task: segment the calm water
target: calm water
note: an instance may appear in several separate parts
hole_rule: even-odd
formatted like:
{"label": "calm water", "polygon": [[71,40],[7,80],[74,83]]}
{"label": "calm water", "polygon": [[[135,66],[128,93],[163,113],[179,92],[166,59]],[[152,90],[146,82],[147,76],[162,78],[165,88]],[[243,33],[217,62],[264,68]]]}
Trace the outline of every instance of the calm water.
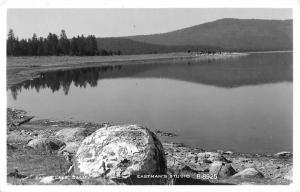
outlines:
{"label": "calm water", "polygon": [[186,60],[147,64],[96,68],[77,69],[65,71],[51,72],[42,74],[40,78],[25,82],[8,90],[8,106],[26,110],[40,118],[67,119],[102,122],[107,121],[120,124],[127,123],[138,123],[146,126],[153,130],[158,129],[178,134],[177,138],[161,138],[168,141],[182,142],[189,145],[207,149],[220,149],[244,152],[275,152],[287,150],[292,152],[292,90],[292,53],[260,53],[236,58],[200,61],[194,60]]}

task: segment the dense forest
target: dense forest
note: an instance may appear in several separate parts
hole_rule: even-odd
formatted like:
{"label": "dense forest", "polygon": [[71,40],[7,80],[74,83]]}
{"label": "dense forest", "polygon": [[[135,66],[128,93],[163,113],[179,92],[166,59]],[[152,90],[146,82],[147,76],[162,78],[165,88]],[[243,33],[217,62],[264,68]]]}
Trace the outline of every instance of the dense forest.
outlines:
{"label": "dense forest", "polygon": [[65,30],[61,30],[61,34],[59,36],[53,33],[48,34],[47,38],[39,37],[34,33],[32,38],[24,39],[19,40],[19,37],[15,37],[14,33],[12,29],[10,29],[8,34],[7,43],[7,56],[50,56],[54,55],[58,56],[60,55],[83,56],[106,55],[112,55],[114,54],[121,55],[121,52],[118,50],[114,52],[110,50],[103,50],[105,49],[98,50],[96,37],[92,35],[89,35],[86,37],[83,35],[75,37],[69,39],[66,34]]}

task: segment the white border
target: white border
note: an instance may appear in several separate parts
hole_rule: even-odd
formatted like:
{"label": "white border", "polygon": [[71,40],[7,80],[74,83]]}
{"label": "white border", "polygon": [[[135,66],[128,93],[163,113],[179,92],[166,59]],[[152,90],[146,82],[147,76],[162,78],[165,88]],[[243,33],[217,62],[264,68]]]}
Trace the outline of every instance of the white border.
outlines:
{"label": "white border", "polygon": [[[0,119],[1,126],[0,127],[1,136],[0,143],[1,149],[0,158],[0,191],[25,191],[38,192],[47,190],[51,191],[56,190],[75,191],[105,191],[105,192],[121,190],[128,191],[136,191],[141,192],[142,190],[169,191],[197,190],[206,191],[256,191],[273,192],[278,191],[282,192],[289,191],[300,191],[300,172],[299,174],[300,150],[300,138],[299,121],[300,108],[299,97],[300,99],[299,68],[300,61],[299,52],[299,2],[296,0],[234,0],[175,0],[100,0],[13,0],[0,0],[0,21],[1,25],[0,30],[0,64],[1,68],[0,73],[0,94],[1,98]],[[123,186],[12,186],[6,185],[6,114],[6,42],[7,8],[293,8],[294,30],[294,90],[294,110],[294,134],[293,132],[294,140],[294,183],[288,186],[211,186]]]}

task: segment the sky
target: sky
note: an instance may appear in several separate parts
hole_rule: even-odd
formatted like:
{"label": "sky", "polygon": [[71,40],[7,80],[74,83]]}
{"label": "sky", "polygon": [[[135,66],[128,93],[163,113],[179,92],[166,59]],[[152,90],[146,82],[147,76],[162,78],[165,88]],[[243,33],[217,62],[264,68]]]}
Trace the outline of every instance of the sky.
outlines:
{"label": "sky", "polygon": [[30,38],[34,32],[39,36],[46,37],[49,32],[59,34],[61,29],[65,29],[66,33],[69,38],[79,35],[94,35],[97,37],[112,37],[138,35],[161,33],[167,32],[224,18],[255,19],[292,19],[292,9],[288,9],[244,8],[206,8],[184,9],[185,8],[169,9],[164,8],[156,9],[118,9],[113,9],[8,9],[7,14],[7,29],[14,29],[15,35],[21,38]]}

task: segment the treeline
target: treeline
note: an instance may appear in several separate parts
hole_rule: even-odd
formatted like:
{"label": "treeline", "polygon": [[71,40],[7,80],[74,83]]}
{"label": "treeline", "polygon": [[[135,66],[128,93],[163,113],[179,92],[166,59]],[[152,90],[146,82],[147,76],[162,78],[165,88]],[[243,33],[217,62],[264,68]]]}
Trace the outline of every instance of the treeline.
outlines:
{"label": "treeline", "polygon": [[17,36],[16,38],[12,29],[10,29],[8,34],[7,43],[7,56],[51,56],[55,55],[58,56],[62,55],[81,56],[109,55],[115,55],[113,54],[121,55],[121,51],[114,51],[101,49],[100,52],[98,49],[96,37],[92,35],[86,37],[83,35],[75,37],[69,39],[66,34],[65,30],[61,30],[61,32],[59,36],[53,33],[48,34],[47,38],[39,37],[34,33],[32,38],[24,39],[19,40]]}
{"label": "treeline", "polygon": [[154,44],[141,42],[122,37],[115,37],[111,38],[97,38],[98,48],[98,49],[111,50],[114,52],[121,51],[121,53],[125,55],[140,54],[152,54],[163,53],[184,52],[216,52],[225,51],[222,48],[203,45],[173,45],[171,46]]}

